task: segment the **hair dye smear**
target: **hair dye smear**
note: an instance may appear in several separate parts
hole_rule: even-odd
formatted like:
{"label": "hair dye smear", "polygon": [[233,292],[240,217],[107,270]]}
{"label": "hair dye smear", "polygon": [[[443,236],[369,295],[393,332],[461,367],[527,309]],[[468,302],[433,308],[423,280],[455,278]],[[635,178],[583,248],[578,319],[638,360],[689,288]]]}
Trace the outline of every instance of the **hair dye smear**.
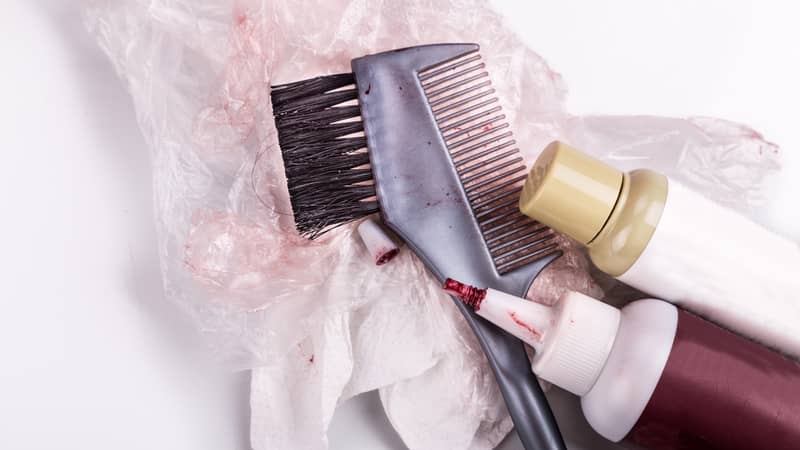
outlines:
{"label": "hair dye smear", "polygon": [[520,319],[516,313],[517,312],[510,312],[509,315],[512,320],[519,326],[531,333],[537,340],[542,341],[542,333],[537,330],[532,326],[526,322]]}
{"label": "hair dye smear", "polygon": [[389,250],[382,253],[376,260],[376,265],[382,265],[388,262],[396,256],[399,252],[399,248],[394,248]]}
{"label": "hair dye smear", "polygon": [[457,297],[474,310],[479,311],[482,302],[486,296],[487,290],[468,285],[452,279],[451,278],[447,278],[444,284],[445,291]]}

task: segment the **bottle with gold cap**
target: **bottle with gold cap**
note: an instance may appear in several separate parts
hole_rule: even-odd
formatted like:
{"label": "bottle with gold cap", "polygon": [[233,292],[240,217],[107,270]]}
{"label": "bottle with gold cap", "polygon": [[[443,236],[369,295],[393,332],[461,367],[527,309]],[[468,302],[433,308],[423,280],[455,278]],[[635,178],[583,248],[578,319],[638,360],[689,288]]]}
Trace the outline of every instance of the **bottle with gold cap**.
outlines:
{"label": "bottle with gold cap", "polygon": [[561,142],[552,142],[539,156],[523,188],[519,206],[523,213],[586,245],[591,259],[598,268],[632,286],[696,312],[737,332],[800,359],[800,248],[798,244],[773,233],[737,213],[715,203],[659,173],[644,169],[624,173]]}

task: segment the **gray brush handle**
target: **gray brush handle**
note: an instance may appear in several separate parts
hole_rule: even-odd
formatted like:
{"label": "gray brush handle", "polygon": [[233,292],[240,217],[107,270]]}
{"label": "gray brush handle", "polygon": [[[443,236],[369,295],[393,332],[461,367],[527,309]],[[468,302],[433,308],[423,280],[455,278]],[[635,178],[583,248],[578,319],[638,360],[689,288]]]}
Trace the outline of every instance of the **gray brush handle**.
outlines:
{"label": "gray brush handle", "polygon": [[[384,222],[409,245],[441,283],[447,276],[472,285],[498,289],[513,295],[524,296],[536,276],[556,255],[536,261],[502,275],[496,270],[453,162],[417,76],[420,70],[477,50],[476,44],[441,44],[408,48],[354,59],[351,64],[359,92],[359,101],[376,193]],[[532,374],[529,361],[521,341],[479,317],[457,299],[456,304],[475,333],[491,366],[521,440],[527,450],[566,450],[557,425],[536,377]]]}
{"label": "gray brush handle", "polygon": [[538,380],[532,372],[524,345],[520,340],[475,314],[458,299],[453,297],[455,303],[464,315],[479,341],[492,369],[520,439],[527,450],[566,450],[565,444]]}

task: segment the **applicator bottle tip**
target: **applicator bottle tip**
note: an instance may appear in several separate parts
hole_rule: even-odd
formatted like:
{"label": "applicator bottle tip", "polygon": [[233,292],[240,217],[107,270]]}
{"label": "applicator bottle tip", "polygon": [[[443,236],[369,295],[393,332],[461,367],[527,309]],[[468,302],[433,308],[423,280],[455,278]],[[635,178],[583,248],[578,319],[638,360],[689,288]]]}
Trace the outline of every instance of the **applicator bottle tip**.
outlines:
{"label": "applicator bottle tip", "polygon": [[480,289],[449,278],[445,283],[444,289],[475,309],[477,314],[533,347],[535,354],[532,361],[532,369],[540,377],[578,395],[584,395],[592,386],[602,369],[615,338],[621,314],[616,308],[576,292],[566,292],[555,306],[544,305],[489,288]]}
{"label": "applicator bottle tip", "polygon": [[465,284],[451,278],[447,278],[443,287],[446,292],[458,298],[476,312],[480,310],[480,307],[487,294],[487,290]]}
{"label": "applicator bottle tip", "polygon": [[376,220],[369,218],[360,223],[357,229],[358,233],[371,256],[377,266],[384,265],[396,256],[399,252],[399,246],[392,233]]}

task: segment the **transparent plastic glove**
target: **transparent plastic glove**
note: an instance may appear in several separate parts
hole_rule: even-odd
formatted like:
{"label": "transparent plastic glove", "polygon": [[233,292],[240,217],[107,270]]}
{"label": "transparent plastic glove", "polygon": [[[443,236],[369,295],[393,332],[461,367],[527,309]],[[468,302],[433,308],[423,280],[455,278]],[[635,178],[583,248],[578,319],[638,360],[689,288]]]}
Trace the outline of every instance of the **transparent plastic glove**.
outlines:
{"label": "transparent plastic glove", "polygon": [[[376,267],[353,232],[353,223],[312,242],[299,238],[294,230],[269,99],[269,85],[348,70],[351,58],[388,49],[433,42],[478,42],[518,143],[529,163],[550,140],[561,139],[625,169],[635,166],[654,168],[684,181],[714,199],[753,215],[761,202],[763,180],[778,168],[776,149],[747,127],[710,119],[671,119],[648,117],[572,117],[564,109],[561,77],[505,27],[500,17],[480,0],[376,0],[91,0],[85,8],[85,21],[131,93],[139,122],[152,157],[159,250],[167,295],[193,317],[213,350],[234,368],[253,368],[252,441],[255,449],[325,449],[325,433],[337,403],[364,390],[380,388],[387,412],[404,441],[412,448],[489,449],[508,431],[509,420],[485,362],[450,302],[407,248],[389,265]],[[618,285],[595,275],[578,246],[568,246],[565,256],[536,282],[532,298],[550,303],[566,285],[598,297],[598,290],[617,293]],[[413,401],[430,393],[439,395],[438,402]],[[427,429],[420,416],[441,425]],[[458,408],[458,418],[447,417]]]}

